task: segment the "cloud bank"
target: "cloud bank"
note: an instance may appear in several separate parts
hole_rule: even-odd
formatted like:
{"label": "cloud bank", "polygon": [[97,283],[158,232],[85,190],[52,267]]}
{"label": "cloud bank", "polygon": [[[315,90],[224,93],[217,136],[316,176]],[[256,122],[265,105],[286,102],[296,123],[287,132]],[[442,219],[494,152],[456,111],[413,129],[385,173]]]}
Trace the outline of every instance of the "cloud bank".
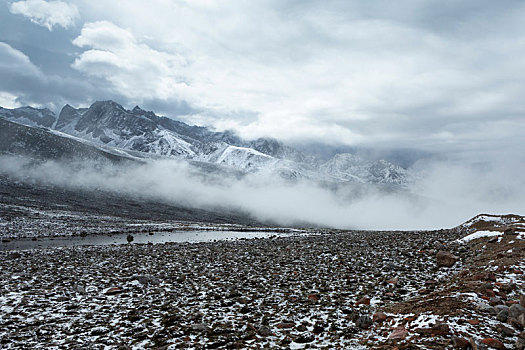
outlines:
{"label": "cloud bank", "polygon": [[[268,175],[255,174],[239,179],[202,174],[199,170],[181,161],[154,161],[141,165],[128,166],[123,168],[100,164],[95,167],[87,163],[65,164],[55,162],[35,163],[21,158],[3,157],[0,162],[0,173],[27,181],[38,181],[74,189],[102,190],[120,193],[198,208],[228,208],[248,213],[259,220],[275,222],[281,225],[307,224],[346,229],[404,230],[448,228],[453,227],[480,213],[516,213],[516,208],[525,208],[525,180],[521,177],[508,177],[498,168],[479,169],[446,163],[437,163],[425,166],[425,172],[414,185],[413,192],[387,192],[374,188],[356,190],[350,186],[341,186],[334,190],[309,182],[290,183]],[[520,164],[516,170],[525,171]]]}

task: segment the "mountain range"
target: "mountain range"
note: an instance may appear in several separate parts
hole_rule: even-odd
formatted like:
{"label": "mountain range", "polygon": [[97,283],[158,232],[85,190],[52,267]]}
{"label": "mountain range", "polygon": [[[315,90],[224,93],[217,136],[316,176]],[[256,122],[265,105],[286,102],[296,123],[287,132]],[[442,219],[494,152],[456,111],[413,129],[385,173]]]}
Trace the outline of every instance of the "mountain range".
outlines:
{"label": "mountain range", "polygon": [[287,179],[308,179],[317,181],[366,183],[405,186],[410,182],[411,175],[408,170],[385,160],[368,160],[351,153],[340,153],[327,160],[309,154],[271,138],[261,138],[254,140],[244,140],[231,131],[215,132],[205,127],[189,125],[171,118],[158,116],[153,112],[144,110],[137,106],[130,110],[113,101],[97,101],[88,108],[75,108],[69,105],[64,106],[58,115],[48,109],[25,107],[10,109],[0,107],[0,132],[2,137],[1,150],[5,153],[28,153],[42,157],[58,158],[57,147],[61,148],[70,156],[77,154],[84,157],[102,156],[112,161],[119,159],[142,160],[152,158],[174,158],[187,160],[195,164],[245,173],[264,172],[275,174]]}

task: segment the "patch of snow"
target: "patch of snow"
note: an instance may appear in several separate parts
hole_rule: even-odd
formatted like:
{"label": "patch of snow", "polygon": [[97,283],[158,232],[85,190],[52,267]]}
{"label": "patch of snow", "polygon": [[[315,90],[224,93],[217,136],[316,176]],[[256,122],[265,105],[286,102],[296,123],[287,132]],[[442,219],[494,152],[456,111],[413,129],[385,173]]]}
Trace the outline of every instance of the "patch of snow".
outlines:
{"label": "patch of snow", "polygon": [[462,238],[457,240],[459,242],[465,243],[479,238],[497,236],[503,235],[503,232],[495,231],[477,231]]}

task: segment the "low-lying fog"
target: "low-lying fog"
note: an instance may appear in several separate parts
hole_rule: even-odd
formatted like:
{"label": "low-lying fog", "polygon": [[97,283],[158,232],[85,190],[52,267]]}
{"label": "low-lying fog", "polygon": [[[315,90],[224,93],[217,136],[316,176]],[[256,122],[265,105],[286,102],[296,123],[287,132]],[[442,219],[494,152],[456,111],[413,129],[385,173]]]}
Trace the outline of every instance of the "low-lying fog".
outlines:
{"label": "low-lying fog", "polygon": [[159,160],[141,164],[118,166],[87,163],[33,162],[22,157],[0,157],[0,173],[27,181],[37,181],[77,189],[94,189],[120,192],[140,197],[148,197],[198,208],[225,207],[242,210],[263,221],[271,221],[284,225],[291,225],[299,222],[338,228],[397,230],[431,229],[453,227],[480,213],[504,214],[509,213],[523,214],[525,207],[525,168],[520,162],[511,169],[494,162],[490,165],[464,166],[445,162],[418,164],[413,167],[417,173],[416,179],[409,189],[404,191],[386,191],[371,186],[365,190],[349,185],[328,188],[309,181],[289,182],[272,175],[253,174],[238,178],[227,176],[203,174],[196,168],[182,161],[170,160]]}

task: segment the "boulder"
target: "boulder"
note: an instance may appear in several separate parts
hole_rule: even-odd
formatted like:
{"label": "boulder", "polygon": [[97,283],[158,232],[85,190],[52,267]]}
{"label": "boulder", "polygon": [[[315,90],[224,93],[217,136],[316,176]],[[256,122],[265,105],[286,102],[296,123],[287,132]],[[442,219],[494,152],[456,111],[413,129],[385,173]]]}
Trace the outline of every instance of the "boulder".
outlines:
{"label": "boulder", "polygon": [[367,316],[360,316],[355,322],[356,326],[362,329],[369,329],[373,322],[371,318]]}
{"label": "boulder", "polygon": [[514,304],[510,306],[508,311],[508,315],[510,318],[514,318],[517,319],[520,315],[525,314],[525,308],[518,304]]}
{"label": "boulder", "polygon": [[460,258],[451,253],[446,251],[439,251],[436,255],[436,259],[438,267],[452,267],[459,259]]}
{"label": "boulder", "polygon": [[451,339],[451,343],[454,348],[457,349],[466,350],[471,348],[471,346],[470,342],[466,339],[461,337],[453,336]]}

